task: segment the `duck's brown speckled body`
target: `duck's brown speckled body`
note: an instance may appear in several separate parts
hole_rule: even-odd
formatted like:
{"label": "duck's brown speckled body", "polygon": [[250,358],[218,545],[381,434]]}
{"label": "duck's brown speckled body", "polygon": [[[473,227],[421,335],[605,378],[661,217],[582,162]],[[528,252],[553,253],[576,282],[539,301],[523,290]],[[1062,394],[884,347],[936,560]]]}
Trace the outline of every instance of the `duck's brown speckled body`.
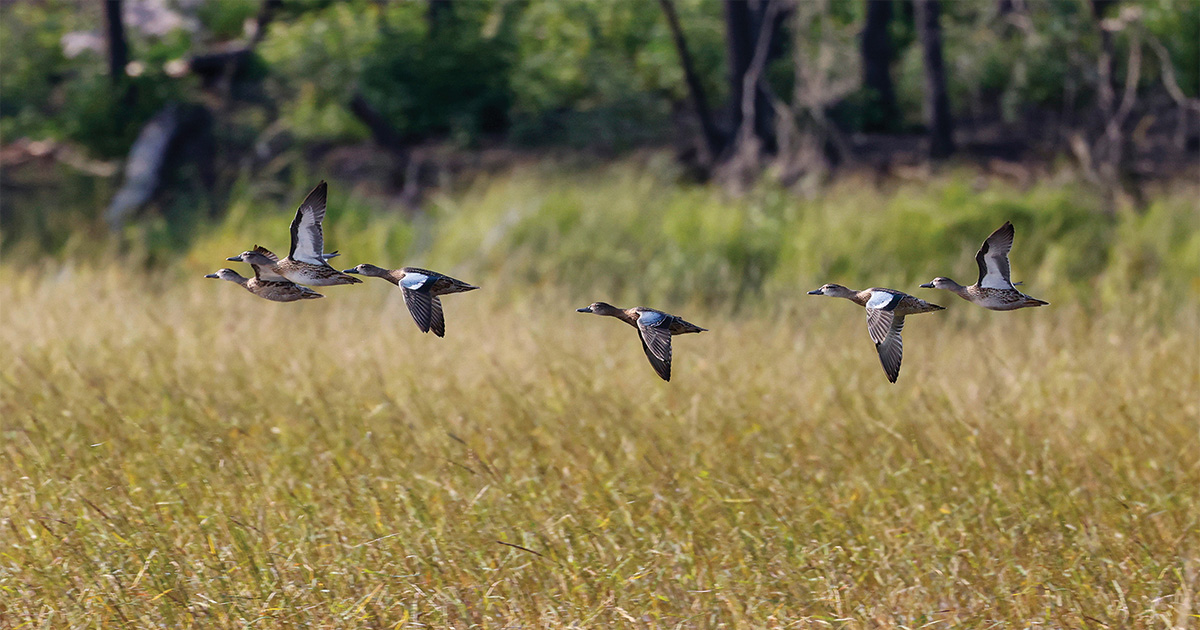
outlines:
{"label": "duck's brown speckled body", "polygon": [[975,256],[979,270],[979,277],[975,285],[963,286],[948,277],[938,277],[928,283],[919,285],[923,288],[933,288],[951,291],[963,299],[987,309],[999,311],[1009,311],[1023,308],[1047,305],[1047,302],[1031,297],[1017,290],[1011,280],[1009,256],[1014,240],[1015,230],[1010,222],[1007,222],[987,238]]}
{"label": "duck's brown speckled body", "polygon": [[327,259],[333,256],[323,253],[323,220],[326,212],[327,184],[322,180],[299,207],[291,225],[291,244],[288,256],[281,260],[270,260],[274,255],[262,256],[263,249],[256,246],[255,250],[245,252],[228,260],[245,262],[269,269],[271,273],[296,283],[314,286],[329,286],[362,283],[359,279],[341,272],[329,265]]}
{"label": "duck's brown speckled body", "polygon": [[305,287],[284,279],[276,280],[265,280],[260,277],[248,278],[243,277],[231,269],[225,268],[215,273],[206,275],[205,278],[215,278],[233,282],[241,286],[251,293],[261,298],[278,302],[291,302],[301,300],[323,298],[323,295]]}

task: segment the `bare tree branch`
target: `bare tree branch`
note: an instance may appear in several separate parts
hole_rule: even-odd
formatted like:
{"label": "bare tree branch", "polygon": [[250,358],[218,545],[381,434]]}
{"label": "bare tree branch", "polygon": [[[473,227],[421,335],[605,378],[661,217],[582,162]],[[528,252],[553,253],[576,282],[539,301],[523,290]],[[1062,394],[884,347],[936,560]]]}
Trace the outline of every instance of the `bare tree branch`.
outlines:
{"label": "bare tree branch", "polygon": [[109,68],[110,78],[114,87],[122,82],[128,62],[128,48],[123,21],[122,2],[118,0],[108,0],[103,3],[107,29],[107,37]]}
{"label": "bare tree branch", "polygon": [[704,161],[710,164],[719,156],[723,148],[724,141],[716,125],[702,84],[696,71],[672,0],[658,0],[667,20],[681,63],[691,99],[701,126],[706,149],[708,154]]}

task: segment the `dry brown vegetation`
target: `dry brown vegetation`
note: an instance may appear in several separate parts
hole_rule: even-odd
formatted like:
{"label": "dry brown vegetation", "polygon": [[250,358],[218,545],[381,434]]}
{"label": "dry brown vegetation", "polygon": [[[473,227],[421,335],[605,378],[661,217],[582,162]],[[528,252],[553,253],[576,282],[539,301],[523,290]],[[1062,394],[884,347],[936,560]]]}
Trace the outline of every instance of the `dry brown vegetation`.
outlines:
{"label": "dry brown vegetation", "polygon": [[0,470],[0,624],[9,627],[687,627],[1194,627],[1200,607],[1200,412],[1195,309],[1093,309],[1068,302],[1026,311],[993,314],[941,296],[949,311],[910,319],[901,381],[888,385],[867,338],[861,310],[836,300],[782,296],[775,311],[741,316],[672,308],[713,332],[676,338],[676,379],[668,384],[655,379],[630,328],[573,312],[574,302],[551,293],[507,302],[486,291],[447,298],[448,338],[419,334],[396,292],[383,283],[331,288],[327,299],[303,304],[270,304],[216,280],[168,284],[112,268],[44,273],[0,269],[0,412],[4,457]]}

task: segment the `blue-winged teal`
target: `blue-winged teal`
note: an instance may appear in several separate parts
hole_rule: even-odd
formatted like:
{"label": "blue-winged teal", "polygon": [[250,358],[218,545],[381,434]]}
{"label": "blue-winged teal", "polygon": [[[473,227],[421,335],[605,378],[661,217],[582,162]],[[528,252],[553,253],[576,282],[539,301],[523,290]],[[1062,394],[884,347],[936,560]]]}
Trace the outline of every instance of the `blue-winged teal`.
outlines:
{"label": "blue-winged teal", "polygon": [[576,311],[614,317],[629,324],[637,329],[645,354],[657,374],[665,381],[670,381],[672,357],[671,335],[703,332],[708,330],[688,322],[677,316],[645,307],[635,307],[627,309],[621,309],[604,302],[595,302]]}
{"label": "blue-winged teal", "polygon": [[433,331],[438,337],[445,337],[445,325],[442,306],[438,296],[475,290],[480,288],[449,276],[428,270],[414,267],[408,267],[392,270],[369,264],[361,264],[351,269],[346,269],[343,273],[383,278],[401,289],[404,300],[418,328],[423,332]]}
{"label": "blue-winged teal", "polygon": [[975,256],[979,270],[979,278],[974,285],[964,287],[950,278],[938,277],[920,287],[949,290],[964,299],[985,308],[1000,311],[1007,311],[1044,305],[1049,303],[1024,294],[1015,288],[1010,276],[1010,265],[1008,256],[1014,241],[1015,231],[1011,222],[1007,222],[987,238]]}
{"label": "blue-winged teal", "polygon": [[867,314],[868,332],[877,349],[883,368],[890,382],[895,383],[899,374],[903,352],[902,332],[906,315],[937,311],[945,308],[899,291],[885,288],[872,288],[857,292],[837,284],[826,284],[818,289],[807,292],[811,295],[821,295],[845,298],[865,308]]}
{"label": "blue-winged teal", "polygon": [[337,254],[323,254],[323,236],[322,223],[326,212],[327,184],[322,180],[299,207],[291,226],[291,245],[288,256],[281,260],[274,261],[269,265],[251,251],[227,259],[270,267],[272,272],[293,282],[315,286],[328,286],[361,283],[360,279],[340,272],[328,264],[327,259]]}
{"label": "blue-winged teal", "polygon": [[205,278],[214,278],[233,282],[238,284],[254,295],[268,300],[280,302],[289,302],[306,299],[316,299],[324,296],[306,287],[294,283],[285,279],[273,280],[265,280],[257,275],[253,278],[247,279],[231,269],[223,268],[212,274],[207,274]]}

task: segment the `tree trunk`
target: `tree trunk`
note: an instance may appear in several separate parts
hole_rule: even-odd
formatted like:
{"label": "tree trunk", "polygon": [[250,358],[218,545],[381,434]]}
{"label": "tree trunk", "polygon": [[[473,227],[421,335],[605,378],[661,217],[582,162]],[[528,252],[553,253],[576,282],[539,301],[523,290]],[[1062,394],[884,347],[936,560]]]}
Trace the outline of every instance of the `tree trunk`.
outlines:
{"label": "tree trunk", "polygon": [[947,157],[954,152],[953,127],[948,96],[941,40],[940,17],[940,0],[914,0],[915,18],[919,38],[921,43],[925,78],[924,111],[929,134],[931,159],[941,159]]}
{"label": "tree trunk", "polygon": [[426,12],[426,21],[429,28],[429,32],[433,33],[439,30],[452,18],[453,8],[451,4],[451,0],[428,0]]}
{"label": "tree trunk", "polygon": [[107,32],[108,55],[110,79],[115,87],[122,83],[128,61],[128,47],[122,19],[122,4],[120,0],[106,0],[104,4]]}
{"label": "tree trunk", "polygon": [[[762,43],[771,49],[771,41],[777,31],[781,30],[782,12],[778,10],[769,10],[772,4],[781,0],[726,0],[724,4],[730,72],[730,98],[733,135],[737,135],[745,117],[743,105],[745,100],[746,78],[751,69],[753,58],[763,36],[769,39]],[[753,96],[754,134],[767,152],[774,152],[777,146],[773,131],[773,110],[760,76],[753,81]],[[764,29],[763,22],[766,18],[774,22]]]}
{"label": "tree trunk", "polygon": [[866,21],[861,40],[861,49],[863,73],[863,84],[871,93],[870,98],[878,107],[879,119],[869,119],[866,127],[870,130],[891,130],[895,128],[898,115],[894,88],[890,73],[890,65],[892,54],[892,45],[889,29],[889,24],[892,18],[892,0],[866,0]]}
{"label": "tree trunk", "polygon": [[679,56],[692,103],[700,124],[707,153],[703,161],[710,166],[721,153],[724,147],[724,138],[717,128],[703,86],[695,69],[672,0],[658,0],[667,20]]}

